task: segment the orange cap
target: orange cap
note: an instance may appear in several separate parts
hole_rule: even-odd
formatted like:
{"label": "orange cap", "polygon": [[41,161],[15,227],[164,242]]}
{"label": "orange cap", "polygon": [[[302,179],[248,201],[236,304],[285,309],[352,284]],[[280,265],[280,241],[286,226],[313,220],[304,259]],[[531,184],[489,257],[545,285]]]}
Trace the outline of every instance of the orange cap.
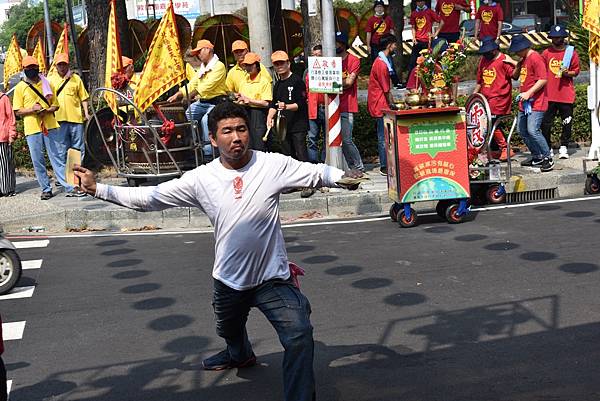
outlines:
{"label": "orange cap", "polygon": [[27,56],[23,58],[22,63],[23,68],[24,68],[35,65],[35,66],[39,66],[39,64],[36,58],[32,56],[28,55]]}
{"label": "orange cap", "polygon": [[197,42],[197,46],[189,53],[193,56],[197,55],[203,48],[209,48],[213,50],[214,46],[210,41],[205,39],[202,39]]}
{"label": "orange cap", "polygon": [[281,50],[277,50],[279,51],[275,51],[271,56],[271,61],[274,63],[280,61],[289,61],[289,58],[286,52]]}
{"label": "orange cap", "polygon": [[232,51],[241,50],[245,50],[249,49],[247,44],[245,41],[241,40],[237,40],[232,43]]}
{"label": "orange cap", "polygon": [[64,53],[61,53],[55,57],[54,62],[56,64],[62,63],[66,63],[69,64],[69,58],[68,54]]}
{"label": "orange cap", "polygon": [[261,59],[259,55],[255,53],[250,52],[246,54],[241,64],[245,64],[250,65],[261,61]]}
{"label": "orange cap", "polygon": [[133,65],[133,60],[131,58],[124,56],[122,56],[122,64],[123,68],[124,68],[130,65]]}

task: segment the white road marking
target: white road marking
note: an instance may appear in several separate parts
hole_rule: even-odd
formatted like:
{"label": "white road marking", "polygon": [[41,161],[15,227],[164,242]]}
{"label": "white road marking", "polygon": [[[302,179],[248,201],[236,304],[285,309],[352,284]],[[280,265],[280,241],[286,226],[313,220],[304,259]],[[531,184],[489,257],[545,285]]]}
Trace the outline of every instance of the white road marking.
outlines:
{"label": "white road marking", "polygon": [[13,288],[10,292],[4,295],[0,295],[0,300],[2,300],[28,298],[32,297],[35,289],[35,286],[27,286],[23,287],[17,287]]}
{"label": "white road marking", "polygon": [[49,242],[50,241],[46,239],[44,240],[22,241],[13,242],[13,244],[17,249],[36,248],[43,248],[48,246]]}
{"label": "white road marking", "polygon": [[35,259],[37,260],[32,260],[22,261],[22,269],[25,270],[40,269],[42,265],[43,261],[42,259]]}
{"label": "white road marking", "polygon": [[4,341],[17,340],[22,339],[25,327],[26,321],[20,321],[18,322],[2,323],[2,329],[3,337]]}
{"label": "white road marking", "polygon": [[[73,238],[92,237],[103,238],[101,237],[146,236],[177,235],[188,234],[198,234],[213,233],[214,229],[203,229],[201,230],[165,231],[155,232],[140,232],[120,233],[116,232],[94,233],[67,234],[57,235],[49,235],[48,238]],[[509,208],[520,208],[551,204],[578,202],[599,201],[600,196],[588,196],[579,198],[552,200],[535,202],[518,204],[491,206],[472,208],[471,211],[483,212]],[[386,214],[381,216],[343,220],[329,220],[301,223],[294,223],[282,224],[282,228],[289,228],[310,226],[333,225],[360,223],[389,220],[389,216]],[[436,215],[435,211],[434,212],[418,213],[422,216]]]}
{"label": "white road marking", "polygon": [[7,399],[8,401],[10,397],[10,393],[12,385],[13,380],[7,380]]}

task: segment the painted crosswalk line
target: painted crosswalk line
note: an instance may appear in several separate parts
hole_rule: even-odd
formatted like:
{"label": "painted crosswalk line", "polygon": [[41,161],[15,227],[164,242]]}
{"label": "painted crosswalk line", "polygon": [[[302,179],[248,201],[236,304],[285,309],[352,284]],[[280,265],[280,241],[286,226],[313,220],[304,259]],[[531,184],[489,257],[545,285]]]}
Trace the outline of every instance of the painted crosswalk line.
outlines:
{"label": "painted crosswalk line", "polygon": [[26,321],[19,321],[17,322],[2,323],[3,341],[18,340],[22,339],[25,327]]}
{"label": "painted crosswalk line", "polygon": [[49,242],[49,240],[35,240],[31,241],[21,241],[13,242],[13,244],[17,249],[38,248],[43,248],[48,246]]}
{"label": "painted crosswalk line", "polygon": [[10,395],[11,388],[12,386],[12,382],[14,381],[10,380],[7,380],[7,392],[8,398],[6,399],[9,399]]}
{"label": "painted crosswalk line", "polygon": [[0,295],[0,300],[2,300],[28,298],[32,297],[35,289],[35,286],[26,286],[22,287],[17,287],[13,288],[10,292],[4,295]]}
{"label": "painted crosswalk line", "polygon": [[40,269],[42,265],[43,261],[42,259],[38,259],[36,260],[32,260],[22,261],[22,269],[25,270]]}

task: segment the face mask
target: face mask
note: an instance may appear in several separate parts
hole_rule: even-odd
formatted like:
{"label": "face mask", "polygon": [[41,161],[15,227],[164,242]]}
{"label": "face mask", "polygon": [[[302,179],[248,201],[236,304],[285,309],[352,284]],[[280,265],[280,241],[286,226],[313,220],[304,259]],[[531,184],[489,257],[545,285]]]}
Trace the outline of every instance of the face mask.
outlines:
{"label": "face mask", "polygon": [[392,57],[392,58],[396,57],[397,53],[395,50],[391,52],[390,53],[390,57]]}
{"label": "face mask", "polygon": [[484,5],[488,5],[489,4],[489,0],[484,0],[482,1]]}
{"label": "face mask", "polygon": [[381,17],[386,13],[383,11],[379,12],[375,12],[375,14],[377,17]]}
{"label": "face mask", "polygon": [[423,11],[427,10],[428,6],[427,8],[427,5],[423,5],[422,7],[418,6],[416,7],[416,11]]}
{"label": "face mask", "polygon": [[552,41],[553,45],[557,46],[561,46],[565,43],[565,39],[563,38],[554,38],[556,39],[552,39]]}
{"label": "face mask", "polygon": [[336,47],[336,54],[340,54],[343,53],[344,49],[343,47]]}
{"label": "face mask", "polygon": [[37,69],[27,69],[23,71],[28,79],[32,79],[36,78],[39,74],[39,70]]}
{"label": "face mask", "polygon": [[496,56],[494,52],[486,52],[488,53],[484,53],[483,56],[486,60],[493,60],[495,57]]}

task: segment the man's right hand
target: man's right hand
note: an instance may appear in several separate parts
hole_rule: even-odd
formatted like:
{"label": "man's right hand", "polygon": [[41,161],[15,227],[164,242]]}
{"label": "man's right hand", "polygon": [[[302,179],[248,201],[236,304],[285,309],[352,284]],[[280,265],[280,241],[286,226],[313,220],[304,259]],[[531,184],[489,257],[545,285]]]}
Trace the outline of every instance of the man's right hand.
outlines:
{"label": "man's right hand", "polygon": [[269,118],[271,119],[267,119],[266,124],[267,128],[270,129],[274,126],[274,118]]}
{"label": "man's right hand", "polygon": [[167,102],[172,103],[178,100],[179,96],[179,93],[177,93],[173,95],[167,99]]}
{"label": "man's right hand", "polygon": [[74,175],[79,178],[80,183],[79,188],[83,191],[93,196],[95,195],[96,191],[96,182],[95,177],[93,172],[79,165],[76,165],[73,167]]}
{"label": "man's right hand", "polygon": [[32,106],[32,112],[34,113],[38,113],[43,110],[42,106],[38,103],[37,103]]}

